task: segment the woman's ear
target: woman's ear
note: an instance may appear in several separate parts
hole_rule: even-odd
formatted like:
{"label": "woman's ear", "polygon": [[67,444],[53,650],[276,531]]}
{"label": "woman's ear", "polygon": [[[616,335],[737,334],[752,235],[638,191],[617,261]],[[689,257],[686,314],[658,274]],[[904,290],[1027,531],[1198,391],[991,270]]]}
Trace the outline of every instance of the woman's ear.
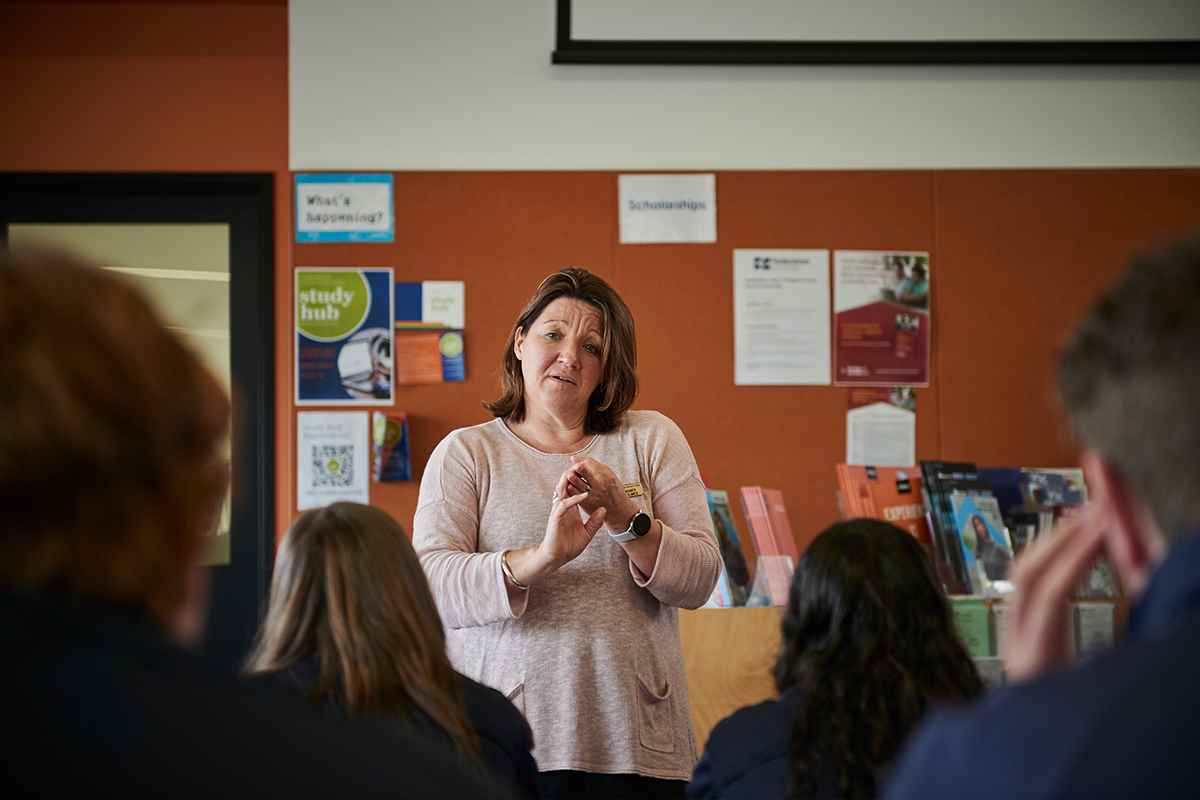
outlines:
{"label": "woman's ear", "polygon": [[1117,467],[1098,452],[1090,449],[1084,452],[1081,461],[1087,481],[1094,519],[1105,525],[1104,536],[1107,555],[1120,576],[1122,584],[1129,596],[1137,596],[1144,588],[1151,574],[1165,553],[1165,542],[1149,510]]}
{"label": "woman's ear", "polygon": [[519,362],[522,358],[522,352],[525,335],[522,327],[518,327],[514,336],[513,353]]}

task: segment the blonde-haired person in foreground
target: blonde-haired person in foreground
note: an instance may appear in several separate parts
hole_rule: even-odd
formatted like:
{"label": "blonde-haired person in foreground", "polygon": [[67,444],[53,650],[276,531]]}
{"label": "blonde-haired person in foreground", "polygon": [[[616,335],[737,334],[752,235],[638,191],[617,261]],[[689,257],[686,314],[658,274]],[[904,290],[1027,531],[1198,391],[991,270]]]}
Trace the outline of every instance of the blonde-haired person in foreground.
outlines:
{"label": "blonde-haired person in foreground", "polygon": [[537,767],[530,753],[533,738],[522,715],[502,694],[455,673],[446,655],[444,631],[424,574],[403,528],[383,510],[355,503],[341,502],[301,513],[284,538],[277,554],[269,607],[247,670],[259,678],[278,683],[331,711],[352,716],[365,713],[390,714],[424,734],[449,740],[468,761],[476,761],[529,797],[535,796]]}
{"label": "blonde-haired person in foreground", "polygon": [[0,796],[72,796],[99,791],[116,797],[360,796],[402,786],[407,797],[482,796],[489,788],[463,771],[451,749],[367,724],[332,723],[282,693],[253,691],[231,674],[222,674],[179,644],[198,635],[206,601],[195,565],[206,530],[214,521],[229,478],[221,455],[231,407],[222,387],[175,334],[166,329],[140,292],[124,279],[62,254],[0,254],[0,509],[0,680],[11,689],[4,708],[9,737],[0,782]]}

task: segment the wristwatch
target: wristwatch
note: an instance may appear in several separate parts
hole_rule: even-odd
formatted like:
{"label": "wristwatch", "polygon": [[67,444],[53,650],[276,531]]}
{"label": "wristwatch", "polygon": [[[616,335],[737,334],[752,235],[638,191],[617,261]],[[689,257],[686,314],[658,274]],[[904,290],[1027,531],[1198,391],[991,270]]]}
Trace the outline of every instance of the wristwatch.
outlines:
{"label": "wristwatch", "polygon": [[610,532],[609,534],[612,540],[618,543],[625,543],[641,537],[645,535],[649,532],[653,522],[652,518],[644,512],[638,511],[630,521],[629,526],[623,531],[619,533]]}

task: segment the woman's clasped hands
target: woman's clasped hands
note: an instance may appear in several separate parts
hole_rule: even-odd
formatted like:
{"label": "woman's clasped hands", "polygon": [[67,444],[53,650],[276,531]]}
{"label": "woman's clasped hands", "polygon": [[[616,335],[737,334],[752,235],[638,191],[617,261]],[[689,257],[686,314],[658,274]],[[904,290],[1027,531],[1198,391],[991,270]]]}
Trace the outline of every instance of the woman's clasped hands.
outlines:
{"label": "woman's clasped hands", "polygon": [[606,521],[612,526],[622,527],[638,510],[636,503],[625,494],[624,487],[610,468],[596,459],[572,456],[572,465],[564,471],[557,484],[543,546],[547,554],[560,564],[568,562],[581,554]]}
{"label": "woman's clasped hands", "polygon": [[[603,525],[607,514],[607,507],[597,499],[601,493],[592,491],[588,479],[580,474],[579,463],[573,463],[559,478],[552,499],[552,505],[544,538],[540,548],[546,557],[556,565],[560,566],[571,561],[580,555]],[[584,512],[588,515],[585,521]]]}

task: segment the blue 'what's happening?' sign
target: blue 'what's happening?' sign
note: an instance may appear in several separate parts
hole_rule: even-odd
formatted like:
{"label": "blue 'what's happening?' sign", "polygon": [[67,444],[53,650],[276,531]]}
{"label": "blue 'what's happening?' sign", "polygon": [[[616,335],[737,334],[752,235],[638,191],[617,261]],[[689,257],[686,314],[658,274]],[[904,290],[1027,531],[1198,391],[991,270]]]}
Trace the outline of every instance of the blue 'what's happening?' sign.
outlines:
{"label": "blue 'what's happening?' sign", "polygon": [[394,242],[393,179],[392,174],[350,174],[309,173],[295,175],[296,221],[296,243],[331,242]]}

